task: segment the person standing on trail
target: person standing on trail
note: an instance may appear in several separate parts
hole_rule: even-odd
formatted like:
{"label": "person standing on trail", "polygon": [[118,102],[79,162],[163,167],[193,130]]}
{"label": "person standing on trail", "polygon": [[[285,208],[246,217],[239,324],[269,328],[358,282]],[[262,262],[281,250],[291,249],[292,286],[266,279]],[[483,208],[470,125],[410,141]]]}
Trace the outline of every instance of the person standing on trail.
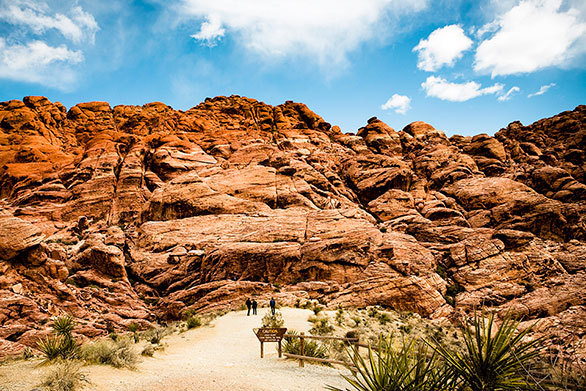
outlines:
{"label": "person standing on trail", "polygon": [[251,304],[252,304],[250,298],[247,298],[246,303],[245,302],[247,309],[247,316],[250,316]]}
{"label": "person standing on trail", "polygon": [[254,299],[253,298],[252,305],[253,315],[257,315],[257,305],[258,305],[256,300]]}
{"label": "person standing on trail", "polygon": [[272,315],[275,315],[275,309],[276,303],[274,299],[275,298],[271,298],[270,302],[270,306]]}

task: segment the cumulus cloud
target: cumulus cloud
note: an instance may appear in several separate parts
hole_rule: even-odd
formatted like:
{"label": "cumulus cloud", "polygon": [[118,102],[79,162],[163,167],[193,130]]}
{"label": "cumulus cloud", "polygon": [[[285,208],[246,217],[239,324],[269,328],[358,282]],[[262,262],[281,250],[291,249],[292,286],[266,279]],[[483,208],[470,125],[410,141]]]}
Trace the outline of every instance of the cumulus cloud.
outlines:
{"label": "cumulus cloud", "polygon": [[411,108],[410,104],[411,100],[408,96],[398,95],[400,94],[395,94],[390,97],[387,102],[380,106],[382,110],[386,110],[393,109],[397,113],[401,114],[405,114]]}
{"label": "cumulus cloud", "polygon": [[[85,60],[82,51],[71,49],[67,45],[78,46],[94,42],[95,35],[99,27],[93,15],[83,10],[76,0],[71,0],[68,7],[66,2],[51,2],[52,7],[46,1],[32,0],[0,0],[0,22],[4,28],[8,28],[11,33],[0,39],[0,78],[32,83],[37,83],[65,90],[71,89],[77,77],[74,66]],[[56,9],[65,10],[57,13]],[[39,39],[41,35],[48,35]]]}
{"label": "cumulus cloud", "polygon": [[196,34],[191,35],[191,37],[197,40],[202,41],[203,44],[209,47],[214,47],[219,39],[224,36],[225,30],[222,26],[219,21],[215,19],[212,19],[208,21],[201,24],[200,31]]}
{"label": "cumulus cloud", "polygon": [[505,93],[505,94],[498,97],[498,101],[500,101],[501,102],[510,100],[512,95],[519,92],[520,90],[520,88],[516,86],[514,86]]}
{"label": "cumulus cloud", "polygon": [[467,50],[472,46],[473,42],[464,32],[460,26],[456,25],[450,25],[437,29],[431,33],[427,39],[422,39],[417,46],[413,47],[413,51],[418,52],[418,61],[417,68],[431,72],[438,70],[443,66],[453,66],[455,62],[463,56],[463,52]]}
{"label": "cumulus cloud", "polygon": [[528,73],[552,66],[561,66],[566,64],[574,57],[586,52],[585,38],[586,26],[584,11],[571,6],[575,2],[570,2],[568,7],[562,7],[562,0],[524,0],[478,31],[483,35],[494,31],[493,35],[481,42],[476,51],[474,69],[479,72],[489,73],[493,76]]}
{"label": "cumulus cloud", "polygon": [[264,57],[278,57],[302,55],[313,58],[323,65],[345,63],[347,54],[369,40],[380,39],[388,28],[389,21],[391,16],[422,10],[427,4],[427,0],[319,0],[246,0],[182,0],[178,12],[179,17],[184,21],[192,19],[205,21],[197,35],[205,37],[206,32],[221,31],[234,35],[237,41],[247,49]]}
{"label": "cumulus cloud", "polygon": [[46,3],[21,0],[0,1],[0,19],[14,25],[23,25],[29,28],[36,34],[41,34],[48,30],[53,29],[57,30],[66,38],[76,43],[80,43],[86,40],[93,42],[96,33],[99,29],[98,25],[93,16],[85,11],[79,6],[73,6],[69,12],[69,16],[59,13],[51,14],[50,9]]}
{"label": "cumulus cloud", "polygon": [[463,102],[483,95],[492,94],[496,94],[502,92],[504,86],[498,82],[492,86],[483,88],[480,84],[472,81],[464,83],[452,83],[440,77],[430,76],[421,85],[425,91],[427,96],[435,97],[444,100],[456,102]]}
{"label": "cumulus cloud", "polygon": [[551,84],[541,86],[539,90],[537,92],[529,94],[528,97],[530,98],[536,96],[542,95],[547,92],[550,88],[555,86],[557,84],[553,83],[549,83]]}
{"label": "cumulus cloud", "polygon": [[[0,38],[0,78],[6,78],[19,81],[38,83],[63,89],[67,89],[75,79],[75,75],[67,68],[68,65],[78,63],[83,61],[83,54],[79,51],[72,51],[63,45],[56,47],[52,47],[41,41],[32,41],[25,44],[10,45],[2,38]],[[58,72],[54,72],[53,66],[57,66]]]}

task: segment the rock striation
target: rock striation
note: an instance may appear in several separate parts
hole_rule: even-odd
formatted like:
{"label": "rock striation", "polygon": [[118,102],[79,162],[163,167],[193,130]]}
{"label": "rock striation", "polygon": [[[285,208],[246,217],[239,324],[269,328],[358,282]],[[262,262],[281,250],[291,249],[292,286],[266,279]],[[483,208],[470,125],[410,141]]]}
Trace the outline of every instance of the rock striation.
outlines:
{"label": "rock striation", "polygon": [[187,308],[199,311],[239,307],[245,296],[254,295],[262,302],[272,296],[289,305],[304,299],[318,299],[332,307],[380,305],[429,317],[463,317],[482,306],[512,312],[528,320],[542,319],[536,332],[550,336],[551,345],[586,358],[586,280],[585,169],[586,105],[525,127],[516,121],[492,136],[448,137],[428,124],[416,121],[398,132],[374,117],[354,135],[333,127],[302,104],[289,101],[274,107],[246,97],[214,97],[183,113],[159,102],[138,106],[111,106],[105,102],[89,102],[67,108],[40,96],[0,103],[0,344],[3,353],[18,352],[46,333],[49,318],[65,311],[79,319],[79,333],[90,338],[134,322],[146,327],[158,321],[178,318]]}

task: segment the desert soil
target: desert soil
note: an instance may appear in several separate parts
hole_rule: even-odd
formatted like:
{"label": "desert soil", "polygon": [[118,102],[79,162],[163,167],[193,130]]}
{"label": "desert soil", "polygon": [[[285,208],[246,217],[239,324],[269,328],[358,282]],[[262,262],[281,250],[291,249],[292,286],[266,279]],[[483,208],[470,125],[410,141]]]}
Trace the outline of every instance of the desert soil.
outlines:
{"label": "desert soil", "polygon": [[[333,368],[317,365],[307,365],[300,369],[297,361],[278,358],[275,343],[265,344],[264,358],[260,359],[260,345],[252,329],[260,326],[262,316],[266,313],[267,309],[260,309],[258,315],[248,317],[244,311],[232,312],[215,320],[210,327],[204,327],[169,336],[164,339],[166,346],[165,351],[158,351],[153,358],[143,358],[136,370],[120,370],[105,366],[90,366],[82,368],[90,383],[86,389],[93,391],[210,391],[220,390],[255,391],[301,391],[324,390],[326,385],[341,387],[347,384],[340,374],[348,372],[342,368]],[[0,391],[29,391],[39,383],[47,368],[37,368],[32,362],[22,362],[0,367]],[[308,310],[288,308],[282,308],[285,327],[301,331],[307,331],[312,325],[306,321],[312,312]]]}

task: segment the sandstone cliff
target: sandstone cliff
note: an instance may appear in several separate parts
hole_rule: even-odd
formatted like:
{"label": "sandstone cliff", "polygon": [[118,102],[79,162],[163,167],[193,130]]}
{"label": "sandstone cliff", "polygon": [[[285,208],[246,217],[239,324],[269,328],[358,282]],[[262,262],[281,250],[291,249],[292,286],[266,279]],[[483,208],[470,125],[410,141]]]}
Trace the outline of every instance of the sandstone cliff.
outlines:
{"label": "sandstone cliff", "polygon": [[292,305],[296,299],[318,298],[332,307],[382,305],[431,317],[464,316],[482,305],[512,311],[528,320],[542,318],[536,331],[549,335],[552,342],[586,358],[585,267],[586,263],[585,168],[586,105],[525,127],[516,121],[493,136],[449,137],[427,124],[417,121],[398,132],[374,117],[354,135],[342,133],[300,103],[289,102],[273,107],[252,99],[236,96],[211,98],[184,113],[161,103],[111,108],[107,102],[82,103],[69,109],[40,96],[0,103],[0,352],[9,353],[33,345],[51,316],[66,311],[80,320],[79,332],[90,337],[133,322],[144,324],[177,317],[186,309],[206,310],[240,306],[244,296],[254,294],[263,301],[272,296]]}

